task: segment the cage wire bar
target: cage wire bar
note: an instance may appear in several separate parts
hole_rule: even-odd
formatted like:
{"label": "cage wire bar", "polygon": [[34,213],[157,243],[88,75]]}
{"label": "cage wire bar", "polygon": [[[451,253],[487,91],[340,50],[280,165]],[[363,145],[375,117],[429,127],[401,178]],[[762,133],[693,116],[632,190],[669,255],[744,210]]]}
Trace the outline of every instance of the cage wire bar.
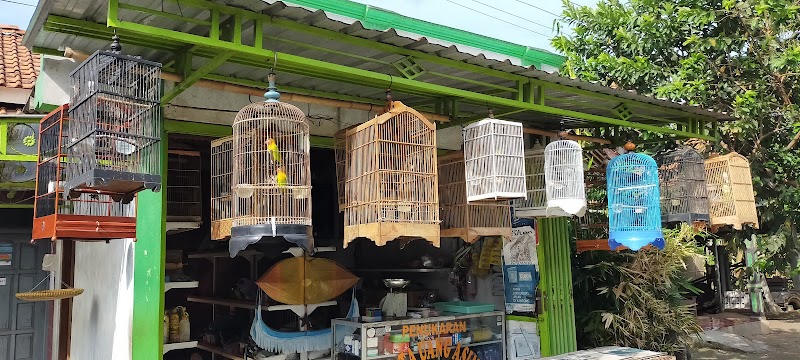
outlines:
{"label": "cage wire bar", "polygon": [[436,138],[435,125],[415,110],[395,100],[387,112],[346,131],[346,166],[344,223],[344,247],[357,238],[366,237],[381,246],[395,239],[405,240],[424,239],[438,247],[440,242],[439,199],[437,181]]}
{"label": "cage wire bar", "polygon": [[113,51],[97,51],[71,73],[72,93],[70,101],[70,122],[66,150],[69,161],[66,167],[65,189],[73,196],[77,196],[76,192],[87,191],[111,194],[114,200],[132,201],[134,193],[144,189],[159,190],[161,181],[159,144],[161,127],[160,103],[161,93],[160,75],[161,64],[126,55]]}
{"label": "cage wire bar", "polygon": [[441,212],[441,237],[458,237],[469,243],[473,243],[483,236],[500,236],[511,239],[511,209],[508,201],[487,201],[468,203],[466,195],[466,183],[463,151],[438,157],[438,181]]}
{"label": "cage wire bar", "polygon": [[33,240],[45,239],[52,240],[62,239],[83,240],[105,240],[121,238],[136,238],[136,224],[134,205],[113,201],[110,195],[83,193],[72,199],[66,197],[64,191],[65,166],[74,160],[68,157],[64,150],[69,123],[68,118],[68,105],[64,105],[51,112],[41,120],[40,126],[36,184],[32,236]]}
{"label": "cage wire bar", "polygon": [[705,174],[709,203],[710,222],[712,229],[728,225],[740,231],[743,225],[750,225],[757,230],[759,225],[749,161],[743,156],[734,152],[724,155],[713,154],[705,162]]}
{"label": "cage wire bar", "polygon": [[222,240],[231,236],[232,218],[232,200],[233,146],[233,136],[228,136],[223,138],[212,140],[211,145],[211,235],[212,240]]}
{"label": "cage wire bar", "polygon": [[614,250],[623,245],[635,251],[650,243],[660,249],[665,247],[662,229],[658,175],[658,166],[653,158],[645,154],[629,152],[616,157],[609,162],[607,168],[607,187],[609,222],[609,247]]}
{"label": "cage wire bar", "polygon": [[523,127],[521,123],[488,118],[464,127],[463,132],[467,201],[471,202],[485,200],[509,200],[526,197],[527,193],[525,184],[526,178],[524,164],[524,140]]}
{"label": "cage wire bar", "polygon": [[310,136],[305,114],[296,106],[278,101],[280,96],[275,87],[275,74],[271,72],[269,89],[265,95],[266,101],[249,104],[239,111],[233,123],[233,218],[229,247],[231,258],[248,246],[261,240],[280,237],[303,248],[310,253],[314,252],[311,212]]}
{"label": "cage wire bar", "polygon": [[665,224],[681,222],[691,224],[698,222],[705,223],[710,222],[709,211],[709,204],[706,186],[704,159],[701,154],[689,147],[682,147],[664,154],[660,157],[659,178],[661,201],[662,220]]}
{"label": "cage wire bar", "polygon": [[167,221],[184,222],[200,222],[202,218],[201,167],[202,161],[199,151],[175,150],[168,150],[168,157],[167,180]]}

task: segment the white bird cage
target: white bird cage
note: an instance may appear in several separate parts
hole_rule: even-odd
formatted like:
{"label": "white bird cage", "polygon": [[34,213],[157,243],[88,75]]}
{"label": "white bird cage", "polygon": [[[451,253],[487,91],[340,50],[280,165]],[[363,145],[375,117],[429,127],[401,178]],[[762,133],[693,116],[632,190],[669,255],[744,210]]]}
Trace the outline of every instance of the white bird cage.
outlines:
{"label": "white bird cage", "polygon": [[218,139],[211,141],[211,240],[221,240],[230,237],[232,224],[232,199],[233,145],[233,136]]}
{"label": "white bird cage", "polygon": [[545,158],[544,153],[545,149],[537,142],[532,149],[525,151],[525,166],[527,195],[527,199],[519,199],[512,201],[515,216],[521,218],[530,218],[554,216],[571,216],[559,208],[548,208],[547,203],[545,173]]}
{"label": "white bird cage", "polygon": [[748,224],[757,229],[759,225],[749,161],[743,155],[733,152],[723,156],[713,155],[705,161],[705,174],[708,193],[710,222],[712,228],[729,225],[736,229],[740,230],[744,224]]}
{"label": "white bird cage", "polygon": [[172,222],[200,222],[202,218],[201,165],[202,160],[199,151],[175,150],[168,150],[168,157],[167,180],[167,221]]}
{"label": "white bird cage", "polygon": [[463,130],[467,200],[471,202],[485,200],[509,200],[527,197],[526,185],[523,126],[519,123],[488,118],[466,126]]}
{"label": "white bird cage", "polygon": [[544,154],[545,160],[545,175],[547,206],[552,211],[559,209],[570,215],[583,216],[587,206],[586,199],[583,157],[581,146],[577,142],[570,140],[558,140],[547,144]]}
{"label": "white bird cage", "polygon": [[457,152],[452,154],[445,155],[438,158],[438,173],[439,193],[441,209],[441,237],[458,237],[469,243],[473,243],[481,237],[488,236],[500,236],[511,239],[511,213],[508,201],[486,202],[477,202],[471,203],[467,202],[465,189],[464,156],[463,152]]}
{"label": "white bird cage", "polygon": [[413,109],[396,100],[387,112],[346,131],[346,163],[344,223],[344,248],[356,238],[364,237],[373,241],[380,247],[389,241],[400,240],[425,239],[438,248],[440,241],[439,200],[437,184],[436,134],[435,125]]}
{"label": "white bird cage", "polygon": [[274,86],[274,74],[269,74],[270,87],[265,95],[266,101],[249,104],[239,111],[233,123],[233,217],[229,249],[232,257],[249,245],[266,238],[282,237],[310,252],[314,252],[312,231],[310,155],[309,129],[304,113],[295,106],[277,101],[280,96]]}

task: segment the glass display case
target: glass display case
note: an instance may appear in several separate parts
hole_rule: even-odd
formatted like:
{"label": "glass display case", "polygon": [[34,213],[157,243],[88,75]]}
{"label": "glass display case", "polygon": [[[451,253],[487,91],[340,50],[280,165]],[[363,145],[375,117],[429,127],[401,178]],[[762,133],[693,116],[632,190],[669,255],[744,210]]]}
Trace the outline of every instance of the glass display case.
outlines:
{"label": "glass display case", "polygon": [[505,327],[504,314],[500,310],[473,314],[454,314],[446,313],[441,316],[413,319],[394,320],[375,322],[363,322],[347,319],[336,319],[332,321],[332,360],[369,360],[392,359],[407,360],[450,359],[501,360],[505,359],[504,346]]}

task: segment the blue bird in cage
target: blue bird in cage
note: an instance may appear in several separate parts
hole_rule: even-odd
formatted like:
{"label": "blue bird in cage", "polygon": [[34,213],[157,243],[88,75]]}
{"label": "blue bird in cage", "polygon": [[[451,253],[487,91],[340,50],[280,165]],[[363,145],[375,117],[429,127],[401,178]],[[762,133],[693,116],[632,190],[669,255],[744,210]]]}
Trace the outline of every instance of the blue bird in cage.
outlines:
{"label": "blue bird in cage", "polygon": [[621,246],[625,246],[635,251],[649,244],[663,250],[665,245],[661,225],[661,217],[658,166],[653,158],[644,154],[631,152],[613,158],[607,165],[607,187],[609,222],[609,245],[612,251]]}

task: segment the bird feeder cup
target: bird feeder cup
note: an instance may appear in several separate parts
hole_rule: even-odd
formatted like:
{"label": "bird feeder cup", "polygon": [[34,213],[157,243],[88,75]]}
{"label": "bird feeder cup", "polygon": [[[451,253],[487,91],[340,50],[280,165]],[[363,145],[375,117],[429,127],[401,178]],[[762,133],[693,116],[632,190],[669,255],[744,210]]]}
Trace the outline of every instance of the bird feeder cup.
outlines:
{"label": "bird feeder cup", "polygon": [[344,135],[347,144],[344,210],[344,247],[357,238],[362,237],[370,239],[380,246],[397,239],[404,240],[425,239],[438,248],[440,241],[439,198],[437,182],[436,135],[435,125],[418,112],[394,100],[387,112],[355,127],[348,129]]}
{"label": "bird feeder cup", "polygon": [[77,192],[88,192],[110,194],[116,200],[130,202],[136,192],[146,189],[159,190],[161,185],[161,161],[160,140],[162,128],[161,109],[161,64],[109,51],[97,51],[71,73],[72,93],[69,112],[70,122],[66,145],[67,163],[64,187],[70,196],[78,196]]}
{"label": "bird feeder cup", "polygon": [[689,147],[683,147],[669,152],[661,156],[659,171],[662,220],[665,224],[676,223],[685,223],[689,224],[702,223],[708,223],[710,219],[709,214],[709,204],[706,186],[704,159],[698,152]]}
{"label": "bird feeder cup", "polygon": [[709,204],[710,222],[712,229],[729,225],[740,231],[743,225],[750,225],[757,230],[759,225],[749,161],[743,155],[733,152],[726,155],[709,157],[705,162],[705,175]]}
{"label": "bird feeder cup", "polygon": [[609,222],[609,246],[612,251],[623,245],[633,250],[637,250],[649,244],[663,250],[665,244],[662,231],[659,188],[658,167],[654,159],[647,155],[639,153],[626,153],[612,159],[607,166],[607,187]]}
{"label": "bird feeder cup", "polygon": [[486,236],[500,236],[511,239],[511,213],[508,201],[488,202],[467,202],[465,172],[463,151],[438,157],[438,165],[439,197],[441,208],[441,237],[458,237],[469,243],[473,243],[480,238]]}
{"label": "bird feeder cup", "polygon": [[519,123],[488,118],[466,126],[463,130],[465,168],[467,199],[470,202],[486,200],[509,200],[521,198],[526,198],[527,194],[525,182],[526,178],[524,164],[525,163],[523,126]]}
{"label": "bird feeder cup", "polygon": [[230,237],[232,224],[232,189],[233,157],[233,136],[218,139],[211,141],[211,236],[212,240],[222,240]]}
{"label": "bird feeder cup", "polygon": [[239,111],[233,123],[233,165],[232,180],[233,204],[231,238],[229,243],[230,255],[234,256],[250,244],[280,237],[313,253],[311,181],[309,127],[304,113],[296,106],[278,101],[279,95],[274,86],[274,76],[270,75],[270,87],[265,95],[266,101],[249,104]]}
{"label": "bird feeder cup", "polygon": [[49,240],[66,239],[90,241],[95,240],[106,240],[122,238],[136,238],[136,219],[133,205],[115,201],[107,194],[80,193],[76,198],[66,198],[64,190],[65,168],[74,160],[68,157],[64,150],[68,124],[68,105],[63,105],[45,116],[40,123],[36,186],[34,204],[34,215],[32,233],[32,240],[45,239]]}

